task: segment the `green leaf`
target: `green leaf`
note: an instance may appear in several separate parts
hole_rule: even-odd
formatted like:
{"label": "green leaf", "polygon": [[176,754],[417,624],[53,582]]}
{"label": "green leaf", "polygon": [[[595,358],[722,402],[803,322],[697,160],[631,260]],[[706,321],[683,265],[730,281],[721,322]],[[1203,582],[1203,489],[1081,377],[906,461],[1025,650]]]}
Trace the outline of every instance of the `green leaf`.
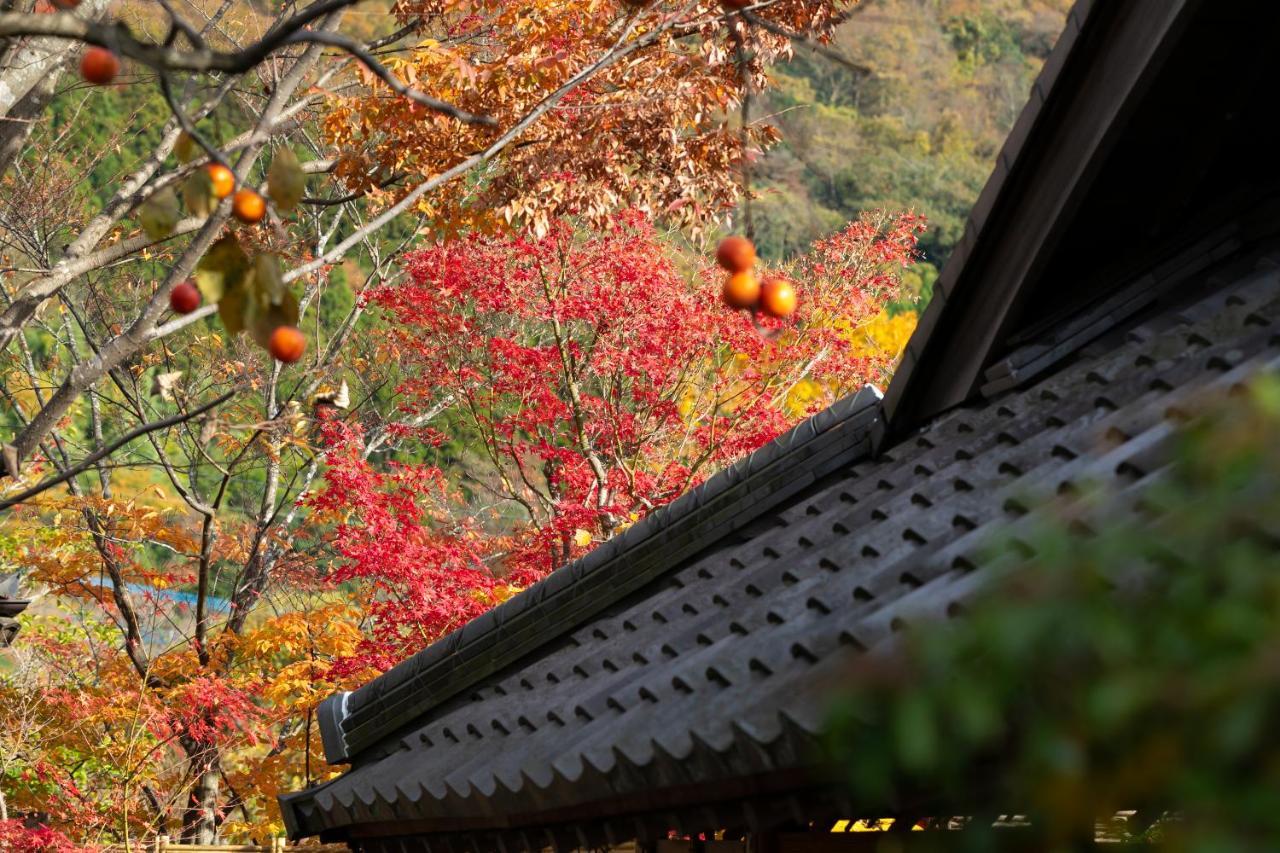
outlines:
{"label": "green leaf", "polygon": [[276,208],[281,211],[288,211],[297,206],[305,191],[305,175],[297,158],[288,147],[282,146],[276,150],[268,174],[268,191],[271,199]]}
{"label": "green leaf", "polygon": [[179,134],[174,146],[174,151],[178,162],[184,164],[190,162],[197,155],[197,147],[193,138],[184,131]]}
{"label": "green leaf", "polygon": [[253,259],[252,284],[251,289],[264,305],[280,305],[288,291],[284,283],[280,265],[279,256],[273,253],[261,253]]}
{"label": "green leaf", "polygon": [[244,278],[249,268],[248,258],[232,233],[217,240],[196,266],[195,275],[196,284],[206,302],[219,303],[228,292],[242,287]]}
{"label": "green leaf", "polygon": [[219,315],[228,334],[235,336],[246,329],[245,318],[247,303],[247,295],[243,286],[236,286],[226,292],[218,303]]}
{"label": "green leaf", "polygon": [[160,240],[172,235],[178,221],[180,212],[178,197],[172,188],[167,187],[151,195],[142,205],[139,212],[139,219],[145,233],[151,240]]}
{"label": "green leaf", "polygon": [[272,253],[263,253],[256,256],[242,281],[244,325],[256,342],[265,347],[273,330],[282,325],[298,325],[299,308],[297,300],[284,283],[279,256]]}
{"label": "green leaf", "polygon": [[898,756],[904,767],[913,772],[924,772],[932,766],[938,754],[938,742],[933,709],[927,698],[918,693],[911,693],[899,698],[893,723],[895,740]]}
{"label": "green leaf", "polygon": [[986,685],[978,683],[972,679],[960,678],[952,685],[951,708],[959,734],[966,740],[965,745],[974,744],[984,744],[1001,730],[1000,710],[995,697],[986,689]]}
{"label": "green leaf", "polygon": [[261,346],[266,347],[274,330],[281,326],[297,326],[299,321],[299,307],[296,297],[286,289],[278,305],[263,305],[256,300],[249,300],[245,313],[246,325],[252,338]]}
{"label": "green leaf", "polygon": [[1267,372],[1252,381],[1249,388],[1252,399],[1256,405],[1266,416],[1274,418],[1280,415],[1280,378]]}
{"label": "green leaf", "polygon": [[211,178],[206,169],[199,169],[184,182],[182,192],[183,202],[190,214],[194,216],[209,216],[217,206],[217,200],[213,193]]}

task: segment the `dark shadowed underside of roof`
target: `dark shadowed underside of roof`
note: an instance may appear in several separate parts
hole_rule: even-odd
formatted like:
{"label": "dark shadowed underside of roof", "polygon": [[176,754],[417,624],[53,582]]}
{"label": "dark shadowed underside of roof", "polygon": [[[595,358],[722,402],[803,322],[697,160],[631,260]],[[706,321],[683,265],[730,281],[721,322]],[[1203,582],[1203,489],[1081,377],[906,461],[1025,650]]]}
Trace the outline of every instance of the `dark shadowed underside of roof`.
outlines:
{"label": "dark shadowed underside of roof", "polygon": [[1079,306],[1140,282],[1142,275],[1185,264],[1176,256],[1234,221],[1245,236],[1257,221],[1239,214],[1280,190],[1280,174],[1269,168],[1280,124],[1271,96],[1280,80],[1280,53],[1273,48],[1280,31],[1280,5],[1270,0],[1097,0],[1078,4],[996,161],[994,172],[972,210],[964,236],[943,272],[883,403],[891,428],[899,437],[983,390],[990,380],[983,373],[1011,349],[1040,339],[1078,315]]}
{"label": "dark shadowed underside of roof", "polygon": [[1269,260],[1260,271],[1234,272],[1226,287],[1190,306],[1166,308],[1140,325],[1102,338],[1068,367],[1024,391],[954,412],[873,460],[838,461],[821,481],[607,608],[562,638],[526,652],[518,663],[446,698],[412,725],[357,758],[351,772],[325,786],[290,796],[285,805],[294,834],[395,833],[434,850],[480,847],[573,847],[661,835],[670,827],[692,832],[864,814],[809,770],[820,766],[825,691],[857,657],[892,642],[896,632],[916,620],[954,614],[991,569],[982,554],[995,529],[1014,536],[1034,496],[1090,481],[1115,481],[1136,492],[1160,472],[1174,427],[1208,386],[1239,383],[1280,356],[1280,279]]}

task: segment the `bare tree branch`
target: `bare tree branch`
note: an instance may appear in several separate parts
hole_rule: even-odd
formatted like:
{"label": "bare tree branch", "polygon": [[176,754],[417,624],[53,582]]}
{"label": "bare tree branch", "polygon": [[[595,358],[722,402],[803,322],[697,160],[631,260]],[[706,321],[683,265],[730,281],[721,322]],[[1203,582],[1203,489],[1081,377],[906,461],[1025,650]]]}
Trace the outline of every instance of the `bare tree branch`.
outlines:
{"label": "bare tree branch", "polygon": [[[748,11],[742,11],[742,16],[752,24],[776,35],[781,36],[849,69],[859,75],[870,75],[873,69],[849,59],[842,54],[824,44],[799,33],[790,30],[772,21],[755,15]],[[862,9],[862,5],[855,7],[853,11],[858,11]]]}
{"label": "bare tree branch", "polygon": [[237,392],[233,390],[195,409],[137,427],[87,457],[79,463],[11,497],[0,500],[0,511],[6,510],[77,476],[92,467],[97,462],[139,437],[198,417],[230,400]]}
{"label": "bare tree branch", "polygon": [[478,115],[455,107],[443,101],[427,95],[401,82],[374,57],[372,53],[350,38],[336,33],[306,31],[296,33],[287,39],[287,43],[315,43],[336,47],[350,54],[361,62],[374,74],[396,92],[434,111],[453,118],[464,123],[497,126],[497,121],[491,117]]}
{"label": "bare tree branch", "polygon": [[400,83],[372,54],[354,41],[339,35],[303,30],[309,24],[330,13],[354,4],[357,0],[319,0],[292,17],[277,24],[263,38],[239,51],[221,52],[202,47],[181,50],[174,46],[174,38],[158,44],[141,41],[121,22],[99,24],[65,14],[39,15],[0,11],[0,37],[39,36],[65,39],[100,46],[161,72],[219,72],[234,75],[247,73],[281,47],[304,42],[320,42],[347,52],[356,57],[395,90],[432,109],[469,124],[496,126],[496,119],[461,110]]}
{"label": "bare tree branch", "polygon": [[[24,43],[15,44],[7,53],[2,66],[7,70],[0,84],[0,115],[8,116],[13,107],[43,80],[51,76],[57,76],[58,69],[66,59],[66,51],[58,38],[37,38]],[[62,16],[75,20],[80,20],[76,15],[95,18],[103,13],[109,5],[109,0],[86,0],[75,13]],[[5,14],[33,18],[50,16],[10,12]]]}

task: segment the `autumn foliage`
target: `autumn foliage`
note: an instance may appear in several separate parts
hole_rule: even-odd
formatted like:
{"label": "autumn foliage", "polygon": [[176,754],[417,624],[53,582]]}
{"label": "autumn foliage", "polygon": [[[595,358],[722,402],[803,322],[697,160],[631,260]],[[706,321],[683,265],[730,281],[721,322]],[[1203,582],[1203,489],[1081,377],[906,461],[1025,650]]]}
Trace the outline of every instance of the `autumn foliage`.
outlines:
{"label": "autumn foliage", "polygon": [[[423,211],[449,230],[518,223],[544,235],[558,217],[573,215],[600,224],[624,205],[695,229],[733,204],[738,194],[742,153],[738,131],[723,118],[740,104],[741,74],[731,29],[744,27],[741,20],[726,22],[720,0],[701,0],[693,4],[622,4],[614,0],[568,3],[557,0],[398,0],[393,11],[401,23],[422,19],[430,36],[412,54],[387,63],[407,81],[430,80],[437,94],[462,108],[495,116],[498,128],[510,127],[613,48],[658,32],[661,37],[607,67],[567,94],[522,145],[507,151],[482,185],[454,184],[422,204]],[[395,178],[438,175],[492,144],[500,131],[483,127],[463,127],[412,102],[391,98],[370,75],[370,91],[338,101],[324,122],[328,140],[346,152],[337,170],[352,188],[376,192]],[[823,35],[837,22],[841,5],[831,0],[780,0],[758,10],[761,16],[794,31]],[[746,72],[756,90],[766,87],[765,68],[792,51],[789,40],[756,28]],[[750,126],[751,143],[759,147],[777,139],[769,123]]]}
{"label": "autumn foliage", "polygon": [[[394,422],[388,425],[327,405],[270,440],[310,444],[319,470],[292,539],[277,543],[276,585],[265,590],[251,619],[213,601],[203,642],[193,638],[192,590],[199,578],[200,526],[158,494],[116,499],[49,495],[18,512],[8,527],[8,553],[31,567],[31,578],[69,606],[24,630],[24,647],[41,656],[45,683],[27,692],[57,732],[13,764],[4,781],[11,808],[48,810],[58,828],[82,838],[154,833],[156,806],[177,817],[189,806],[193,767],[212,767],[229,793],[215,819],[228,837],[273,825],[276,793],[335,773],[324,764],[312,709],[331,691],[355,686],[586,551],[839,396],[888,376],[915,315],[886,312],[886,305],[904,296],[902,277],[924,223],[910,215],[869,214],[783,268],[760,267],[761,275],[785,275],[804,297],[795,319],[767,335],[719,301],[722,271],[708,258],[678,254],[640,211],[613,214],[597,231],[554,219],[544,234],[471,235],[426,246],[407,256],[402,279],[367,291],[362,304],[382,330],[369,341],[367,370],[394,381]],[[255,528],[247,521],[221,524],[208,559],[213,567],[253,566]],[[121,628],[126,603],[139,633]],[[106,559],[120,584],[103,578]],[[223,437],[227,454],[242,446]]]}

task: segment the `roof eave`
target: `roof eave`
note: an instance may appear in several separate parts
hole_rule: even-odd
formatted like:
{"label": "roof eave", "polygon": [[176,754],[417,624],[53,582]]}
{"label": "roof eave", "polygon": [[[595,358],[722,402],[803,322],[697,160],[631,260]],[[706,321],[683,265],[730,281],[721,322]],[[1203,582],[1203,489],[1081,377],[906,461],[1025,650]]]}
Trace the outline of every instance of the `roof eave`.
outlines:
{"label": "roof eave", "polygon": [[902,362],[887,390],[884,401],[885,421],[890,437],[901,436],[972,397],[980,384],[982,371],[999,349],[1014,308],[1033,286],[1112,146],[1123,132],[1126,119],[1164,62],[1190,12],[1204,0],[1133,0],[1126,4],[1080,0],[1070,13],[1065,30],[1032,89],[1029,100],[1000,153],[993,172],[969,216],[965,233],[935,284],[934,295],[906,349]]}

